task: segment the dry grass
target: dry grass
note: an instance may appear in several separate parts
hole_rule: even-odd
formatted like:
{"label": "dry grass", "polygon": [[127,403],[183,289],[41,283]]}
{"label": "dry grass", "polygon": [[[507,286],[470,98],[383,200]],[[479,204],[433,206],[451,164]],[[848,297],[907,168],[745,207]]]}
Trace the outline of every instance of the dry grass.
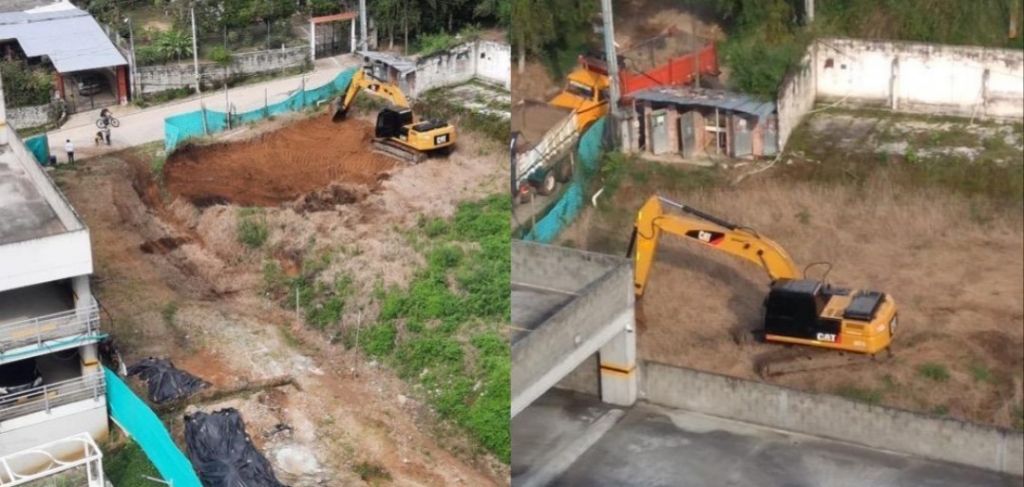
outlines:
{"label": "dry grass", "polygon": [[[665,191],[668,180],[626,182],[614,197],[615,210],[589,211],[565,237],[579,246],[616,253],[624,251],[634,210],[657,188],[664,195],[757,230],[782,244],[799,264],[828,260],[834,267],[827,280],[838,285],[881,290],[892,294],[899,304],[901,326],[893,346],[895,359],[884,364],[873,364],[844,371],[834,370],[784,376],[779,383],[811,391],[869,391],[873,402],[927,412],[943,411],[951,416],[1012,427],[1014,407],[1021,403],[1022,368],[1024,364],[1024,227],[1021,209],[985,198],[960,196],[944,189],[909,188],[895,171],[881,170],[853,185],[802,181],[787,171],[770,171],[735,186]],[[646,325],[639,339],[641,357],[753,379],[753,357],[778,348],[767,344],[739,344],[732,339],[736,332],[758,327],[768,278],[761,270],[705,248],[692,246],[670,237],[663,241],[642,306]],[[941,381],[929,379],[918,371],[922,368],[947,370],[948,377]],[[990,380],[976,380],[979,366],[989,372]]]}

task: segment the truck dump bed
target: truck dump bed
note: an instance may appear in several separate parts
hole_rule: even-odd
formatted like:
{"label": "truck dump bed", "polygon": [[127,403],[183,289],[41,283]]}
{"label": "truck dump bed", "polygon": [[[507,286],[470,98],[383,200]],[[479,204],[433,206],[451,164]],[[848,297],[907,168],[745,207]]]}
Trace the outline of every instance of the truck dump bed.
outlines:
{"label": "truck dump bed", "polygon": [[572,112],[567,109],[550,105],[544,102],[529,100],[524,101],[512,107],[511,128],[512,132],[519,132],[520,136],[517,141],[516,151],[521,153],[536,146],[550,129],[560,123]]}

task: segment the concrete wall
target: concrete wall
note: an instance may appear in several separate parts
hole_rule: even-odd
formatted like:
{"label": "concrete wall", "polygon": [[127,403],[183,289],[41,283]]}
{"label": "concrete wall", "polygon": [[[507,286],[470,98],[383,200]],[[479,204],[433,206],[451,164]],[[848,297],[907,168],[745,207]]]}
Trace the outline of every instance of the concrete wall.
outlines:
{"label": "concrete wall", "polygon": [[[309,46],[234,54],[232,63],[228,68],[228,76],[236,76],[269,73],[305,66],[309,59]],[[136,83],[143,94],[165,91],[194,85],[194,68],[191,62],[150,66],[140,66],[136,74]],[[199,68],[205,84],[216,84],[223,81],[225,73],[224,68],[213,63],[202,63]]]}
{"label": "concrete wall", "polygon": [[818,39],[812,49],[818,99],[843,99],[857,103],[886,106],[901,111],[1013,119],[1019,120],[1024,114],[1024,51],[1019,50],[904,42],[892,42],[837,38]]}
{"label": "concrete wall", "polygon": [[799,124],[806,113],[813,108],[816,96],[815,44],[812,44],[802,59],[798,68],[788,74],[779,90],[776,103],[778,124],[778,147],[784,147],[791,133]]}
{"label": "concrete wall", "polygon": [[50,104],[12,108],[6,110],[7,123],[11,125],[16,129],[20,129],[36,127],[44,125],[50,122]]}
{"label": "concrete wall", "polygon": [[911,455],[969,465],[1015,475],[1024,475],[1024,437],[1021,433],[856,402],[836,396],[808,393],[768,384],[650,362],[645,362],[641,368],[641,386],[649,402],[791,431],[850,442]]}
{"label": "concrete wall", "polygon": [[409,89],[414,96],[434,88],[464,83],[475,78],[501,85],[510,90],[511,75],[510,71],[511,49],[509,45],[492,41],[478,40],[473,42],[462,44],[444,52],[418,59],[414,78],[410,83]]}
{"label": "concrete wall", "polygon": [[512,417],[533,401],[625,331],[632,330],[634,298],[632,280],[632,269],[627,259],[559,247],[514,240],[512,252],[512,279],[514,283],[558,290],[578,295],[562,306],[525,337],[512,344]]}

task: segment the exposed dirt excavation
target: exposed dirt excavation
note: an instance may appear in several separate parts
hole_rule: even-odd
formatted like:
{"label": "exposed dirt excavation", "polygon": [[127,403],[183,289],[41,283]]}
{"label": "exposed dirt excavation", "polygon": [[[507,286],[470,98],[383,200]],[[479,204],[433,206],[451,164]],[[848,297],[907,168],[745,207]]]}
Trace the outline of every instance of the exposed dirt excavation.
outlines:
{"label": "exposed dirt excavation", "polygon": [[[367,150],[373,138],[373,127],[365,121],[353,118],[338,124],[331,124],[327,115],[298,121],[276,131],[264,133],[244,142],[228,142],[205,145],[189,145],[178,150],[167,160],[164,170],[166,188],[172,195],[184,197],[197,206],[228,203],[244,206],[272,206],[291,201],[315,191],[319,191],[333,183],[376,189],[381,181],[387,179],[398,162],[383,155]],[[355,198],[341,197],[340,202],[352,203]]]}
{"label": "exposed dirt excavation", "polygon": [[[202,403],[201,409],[239,408],[254,442],[271,461],[280,480],[295,487],[327,485],[372,485],[388,478],[396,485],[504,485],[509,468],[471,443],[420,401],[414,388],[354,349],[346,349],[321,330],[314,329],[265,294],[264,263],[277,262],[285,275],[296,276],[306,262],[326,254],[336,255],[322,275],[350,274],[352,286],[339,327],[367,326],[375,312],[372,295],[376,286],[405,283],[423,259],[398,229],[413,227],[419,216],[444,217],[452,215],[458,202],[496,193],[503,189],[501,145],[463,134],[458,151],[448,158],[404,167],[369,151],[367,121],[356,119],[338,125],[319,117],[286,124],[283,131],[260,134],[258,129],[246,132],[255,139],[188,148],[166,162],[163,187],[154,178],[155,144],[89,160],[56,175],[60,185],[90,228],[95,262],[94,291],[112,319],[105,322],[129,364],[147,356],[163,357],[220,388],[285,375],[294,376],[296,385]],[[256,250],[239,241],[239,222],[249,214],[267,228],[266,242]],[[167,415],[173,434],[180,440],[181,414]],[[242,209],[255,204],[267,208]]]}

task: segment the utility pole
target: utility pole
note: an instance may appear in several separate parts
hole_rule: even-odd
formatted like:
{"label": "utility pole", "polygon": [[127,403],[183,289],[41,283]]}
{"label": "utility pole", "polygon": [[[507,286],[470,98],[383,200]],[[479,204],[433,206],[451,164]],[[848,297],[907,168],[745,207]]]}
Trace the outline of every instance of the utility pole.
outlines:
{"label": "utility pole", "polygon": [[814,16],[814,0],[805,0],[805,25],[809,25],[813,22]]}
{"label": "utility pole", "polygon": [[619,123],[620,115],[619,105],[620,97],[620,89],[616,49],[615,47],[612,4],[611,0],[602,0],[602,12],[604,43],[606,56],[610,88],[610,106],[611,118],[610,122],[613,138],[618,143],[615,138],[619,132],[617,124]]}
{"label": "utility pole", "polygon": [[196,93],[201,95],[201,83],[198,60],[197,38],[196,33],[196,28],[194,11],[194,7],[190,9],[191,24],[192,36],[192,40],[194,63],[194,73]]}
{"label": "utility pole", "polygon": [[690,20],[691,26],[691,50],[694,57],[694,88],[700,88],[700,56],[702,48],[700,44],[700,40],[697,36],[697,25],[694,16],[691,16]]}
{"label": "utility pole", "polygon": [[367,16],[366,1],[364,0],[359,0],[360,36],[361,34],[361,39],[360,44],[363,50],[368,50]]}

